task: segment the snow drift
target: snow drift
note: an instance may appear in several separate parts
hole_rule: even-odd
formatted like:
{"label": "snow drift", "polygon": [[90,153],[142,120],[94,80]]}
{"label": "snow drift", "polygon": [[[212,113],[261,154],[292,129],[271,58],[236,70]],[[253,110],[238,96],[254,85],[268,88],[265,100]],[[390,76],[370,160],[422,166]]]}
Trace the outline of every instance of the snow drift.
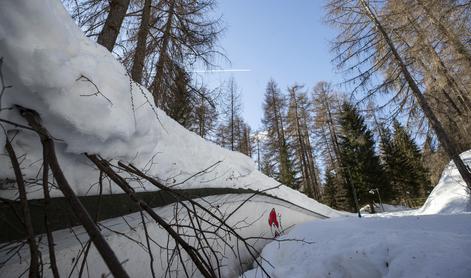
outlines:
{"label": "snow drift", "polygon": [[[433,190],[422,207],[417,212],[417,214],[426,214],[449,213],[457,213],[469,211],[471,210],[469,193],[467,189],[466,185],[453,162],[451,161],[443,172],[439,182]],[[471,150],[468,150],[460,155],[464,162],[470,167],[471,163]]]}
{"label": "snow drift", "polygon": [[[60,162],[66,176],[78,195],[96,195],[98,189],[92,186],[97,180],[99,174],[82,153],[97,153],[108,159],[123,160],[134,164],[167,185],[176,185],[180,188],[225,187],[262,190],[276,186],[277,182],[257,171],[254,163],[248,156],[226,150],[186,130],[153,105],[151,94],[144,88],[130,79],[124,68],[106,49],[85,37],[58,0],[42,1],[0,1],[0,54],[4,59],[3,71],[7,84],[12,86],[3,96],[2,107],[18,105],[36,110],[40,115],[45,126],[55,138]],[[23,170],[26,177],[35,177],[41,166],[42,153],[37,135],[27,130],[20,130],[21,134],[14,139],[14,147],[18,155],[24,155],[23,165],[29,165]],[[281,186],[266,193],[268,193],[329,216],[339,215],[335,211],[308,198],[304,195],[285,186]],[[0,178],[14,178],[8,157],[0,156]],[[20,123],[26,124],[14,109],[0,111],[1,118]],[[0,197],[13,199],[17,193],[15,184],[2,185]],[[28,198],[42,198],[41,190],[32,185],[28,190]],[[152,185],[135,185],[137,191],[148,191],[157,190]],[[122,191],[113,185],[104,194]],[[51,190],[52,197],[62,195],[58,190]],[[209,167],[210,168],[185,182],[187,178]],[[5,135],[0,133],[0,145],[5,143]]]}
{"label": "snow drift", "polygon": [[[264,263],[264,267],[269,269],[269,274],[273,277],[365,277],[471,277],[471,240],[469,214],[454,215],[409,216],[385,218],[370,217],[366,218],[340,218],[306,223],[297,226],[287,235],[281,238],[279,242],[270,243],[262,250],[262,256],[270,263]],[[243,277],[264,277],[259,268],[255,268],[245,273]]]}
{"label": "snow drift", "polygon": [[[471,226],[469,208],[470,198],[465,185],[453,162],[450,162],[437,185],[421,208],[417,210],[396,211],[397,207],[386,205],[386,213],[372,214],[360,219],[355,217],[332,219],[307,223],[299,225],[277,242],[270,243],[262,251],[263,258],[269,262],[263,265],[269,270],[269,274],[274,277],[444,277],[471,277],[471,232]],[[242,277],[263,277],[258,266],[245,273]],[[471,162],[471,150],[460,155],[468,166]]]}
{"label": "snow drift", "polygon": [[[257,196],[253,198],[242,207],[237,209],[251,194],[230,194],[222,196],[208,196],[201,203],[210,208],[209,204],[219,208],[214,211],[226,216],[235,212],[227,221],[230,226],[237,230],[239,235],[246,237],[252,237],[248,241],[255,250],[261,250],[273,237],[273,231],[268,227],[267,220],[270,210],[274,207],[281,216],[279,220],[283,229],[288,229],[296,224],[311,220],[316,217],[307,214],[302,210],[287,206],[282,202],[271,199],[265,196]],[[145,233],[139,212],[124,216],[125,221],[121,218],[116,218],[103,221],[99,224],[106,239],[124,266],[130,277],[150,277],[150,259],[145,244]],[[75,262],[83,259],[82,253],[83,245],[88,240],[88,236],[82,227],[75,227],[54,232],[55,246],[61,277],[78,277],[80,266],[74,266]],[[178,258],[168,259],[175,255],[172,249],[174,242],[168,240],[168,234],[162,228],[149,218],[146,223],[149,234],[152,239],[152,250],[155,259],[153,264],[157,277],[186,277],[183,269]],[[250,268],[253,260],[244,245],[233,236],[226,236],[225,240],[233,249],[221,242],[214,242],[213,247],[216,252],[222,252],[219,263],[221,267],[221,277],[236,277],[245,270]],[[1,277],[18,277],[29,267],[29,248],[21,248],[19,256],[15,256],[5,265],[1,268]],[[88,255],[84,277],[97,277],[110,273],[94,246],[92,246]],[[188,225],[187,213],[176,204],[168,206],[154,209],[158,214],[170,223],[176,223],[177,219],[180,225]],[[40,250],[43,254],[45,277],[52,277],[48,265],[49,261],[47,246],[47,240],[43,237],[39,239]],[[185,255],[186,269],[191,273],[195,272],[193,277],[200,277],[194,266]],[[179,233],[189,235],[184,239],[195,245],[191,230],[186,230]],[[11,256],[7,249],[0,249],[0,262]],[[11,247],[19,246],[21,242],[12,242]],[[212,241],[212,236],[207,239]]]}

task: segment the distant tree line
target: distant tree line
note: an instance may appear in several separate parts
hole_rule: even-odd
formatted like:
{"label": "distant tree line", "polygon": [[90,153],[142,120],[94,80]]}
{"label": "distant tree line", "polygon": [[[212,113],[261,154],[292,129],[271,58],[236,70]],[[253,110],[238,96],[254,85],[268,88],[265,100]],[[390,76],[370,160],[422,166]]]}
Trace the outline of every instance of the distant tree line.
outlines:
{"label": "distant tree line", "polygon": [[[267,85],[264,104],[263,133],[257,135],[262,143],[258,145],[262,154],[259,162],[261,170],[266,174],[293,188],[301,191],[313,198],[321,201],[332,207],[349,211],[356,211],[355,196],[360,206],[378,202],[378,190],[383,201],[390,203],[412,205],[414,200],[423,199],[430,193],[431,187],[428,170],[424,163],[423,153],[412,137],[410,132],[395,119],[389,128],[384,122],[372,122],[368,124],[362,112],[342,95],[334,92],[331,85],[326,82],[319,82],[310,93],[297,84],[289,87],[286,94],[282,93],[275,82],[271,80]],[[378,130],[379,135],[375,141],[374,130]]]}

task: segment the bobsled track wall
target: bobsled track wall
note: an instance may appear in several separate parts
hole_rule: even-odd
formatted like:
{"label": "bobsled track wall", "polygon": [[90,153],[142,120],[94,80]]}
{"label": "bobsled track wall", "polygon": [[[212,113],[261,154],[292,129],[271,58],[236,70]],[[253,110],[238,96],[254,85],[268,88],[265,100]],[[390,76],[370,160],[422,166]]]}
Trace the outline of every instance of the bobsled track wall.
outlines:
{"label": "bobsled track wall", "polygon": [[[57,198],[52,198],[46,207],[44,199],[29,200],[28,202],[31,209],[31,217],[34,231],[36,235],[42,234],[46,232],[45,224],[43,220],[46,213],[49,219],[49,228],[53,231],[80,225],[80,223],[69,206],[65,198],[61,197]],[[114,195],[92,196],[84,196],[78,197],[90,215],[97,215],[98,221],[104,220],[121,216],[139,211],[139,207],[134,202],[130,201],[126,194],[112,194]],[[231,194],[257,194],[278,201],[281,205],[294,208],[317,218],[324,219],[328,217],[263,192],[258,192],[252,189],[230,188],[197,188],[195,189],[174,189],[174,191],[179,193],[189,199],[201,198],[209,196]],[[22,239],[26,237],[22,222],[18,216],[21,209],[21,205],[19,201],[0,202],[0,224],[2,228],[0,231],[0,243]],[[171,193],[163,191],[156,191],[152,192],[139,192],[135,194],[147,203],[152,207],[162,207],[182,200],[177,198]]]}

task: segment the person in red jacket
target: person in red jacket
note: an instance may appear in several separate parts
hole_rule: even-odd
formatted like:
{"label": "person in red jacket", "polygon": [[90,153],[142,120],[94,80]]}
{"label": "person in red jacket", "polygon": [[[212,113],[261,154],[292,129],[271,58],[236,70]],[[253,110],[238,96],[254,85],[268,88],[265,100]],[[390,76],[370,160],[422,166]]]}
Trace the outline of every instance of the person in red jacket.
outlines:
{"label": "person in red jacket", "polygon": [[272,227],[274,230],[274,236],[275,238],[279,236],[281,233],[281,225],[279,222],[278,217],[279,217],[281,221],[281,215],[278,215],[273,207],[269,214],[268,223],[272,232],[273,235],[273,232]]}

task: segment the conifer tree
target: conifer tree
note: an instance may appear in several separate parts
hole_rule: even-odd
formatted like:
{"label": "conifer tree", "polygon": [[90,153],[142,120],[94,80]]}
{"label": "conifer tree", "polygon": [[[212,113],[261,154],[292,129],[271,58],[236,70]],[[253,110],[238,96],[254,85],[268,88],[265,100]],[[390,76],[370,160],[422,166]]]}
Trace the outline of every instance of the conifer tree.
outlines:
{"label": "conifer tree", "polygon": [[[386,179],[384,171],[380,163],[379,157],[375,154],[375,144],[372,133],[367,127],[363,118],[352,104],[345,102],[342,106],[342,111],[340,117],[341,132],[340,141],[340,147],[342,166],[347,171],[349,177],[344,185],[347,190],[349,196],[353,197],[356,192],[359,206],[369,204],[371,209],[374,211],[374,206],[375,196],[369,193],[372,188],[378,188],[380,192],[387,190],[386,186]],[[350,206],[351,210],[355,206]],[[352,189],[355,188],[355,193]]]}
{"label": "conifer tree", "polygon": [[337,202],[337,188],[336,178],[334,174],[333,175],[332,170],[331,168],[327,168],[325,174],[325,181],[322,194],[322,202],[328,206],[332,208],[337,209],[339,208]]}
{"label": "conifer tree", "polygon": [[195,132],[203,138],[208,139],[212,136],[215,130],[217,121],[218,119],[218,115],[216,107],[213,103],[213,101],[209,98],[209,94],[206,88],[202,87],[200,91],[200,94],[195,101],[193,112],[193,121],[192,125],[189,129]]}
{"label": "conifer tree", "polygon": [[430,191],[430,185],[426,168],[424,165],[421,151],[417,145],[404,128],[398,121],[394,121],[393,128],[394,126],[394,143],[403,158],[407,161],[406,166],[409,168],[404,172],[408,174],[408,179],[410,182],[408,191],[411,198],[421,198],[426,197],[427,191]]}
{"label": "conifer tree", "polygon": [[394,202],[399,204],[404,195],[408,190],[408,181],[406,177],[408,169],[410,166],[405,158],[394,143],[391,132],[384,124],[380,124],[379,128],[380,136],[380,153],[384,168],[388,181],[388,185],[390,186],[390,190],[381,192],[382,199],[386,202],[394,201]]}

